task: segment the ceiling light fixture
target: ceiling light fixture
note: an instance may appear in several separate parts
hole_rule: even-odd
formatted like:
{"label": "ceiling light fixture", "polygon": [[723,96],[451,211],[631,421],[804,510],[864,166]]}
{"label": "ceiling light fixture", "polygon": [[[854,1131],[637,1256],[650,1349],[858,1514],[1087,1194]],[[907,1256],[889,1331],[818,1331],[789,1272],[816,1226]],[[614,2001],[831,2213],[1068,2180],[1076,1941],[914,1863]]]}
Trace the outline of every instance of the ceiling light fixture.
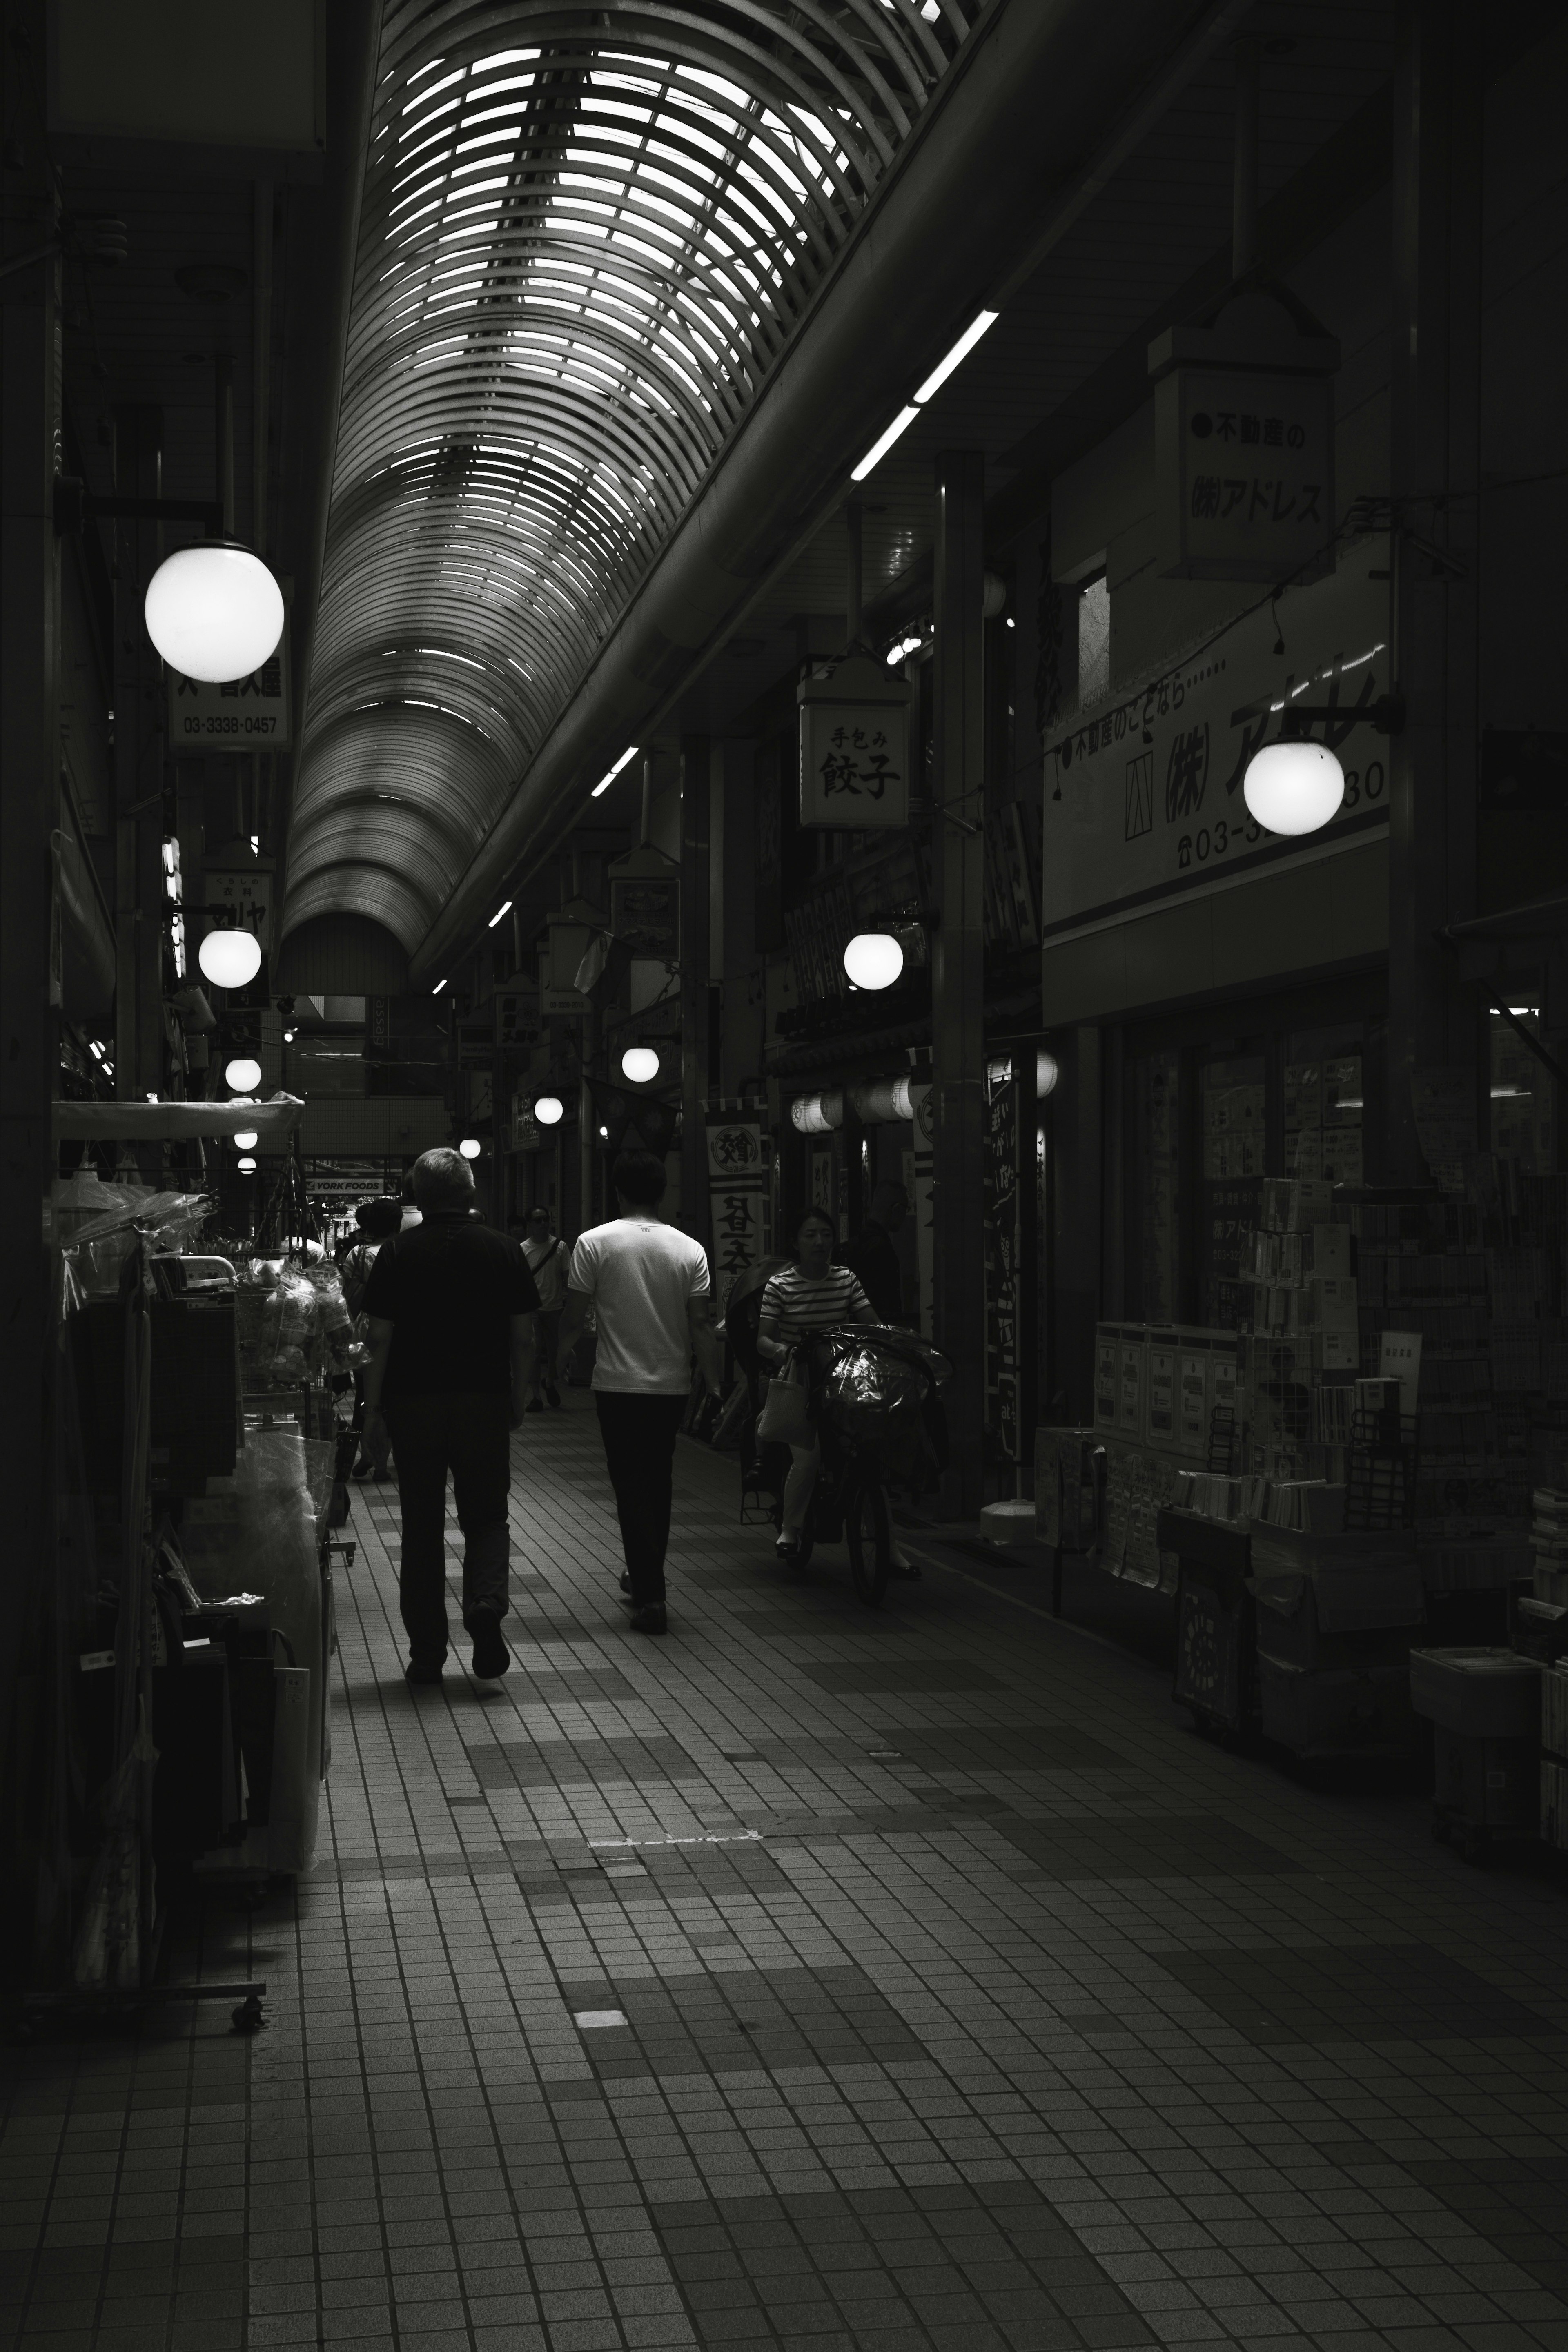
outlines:
{"label": "ceiling light fixture", "polygon": [[510,909],[513,902],[510,898],[504,901],[494,916],[489,921],[488,928],[494,929]]}
{"label": "ceiling light fixture", "polygon": [[590,797],[600,797],[636,756],[637,748],[635,744],[626,749],[596,785],[593,789]]}
{"label": "ceiling light fixture", "polygon": [[436,983],[432,992],[433,995],[438,995],[447,985],[447,979],[444,978]]}
{"label": "ceiling light fixture", "polygon": [[904,407],[851,472],[851,479],[857,482],[863,480],[872,472],[881,458],[899,439],[920,413],[918,406],[911,404]]}
{"label": "ceiling light fixture", "polygon": [[906,405],[852,471],[851,480],[862,481],[902,435],[924,405],[928,404],[1000,316],[999,311],[982,310],[914,394],[912,404]]}
{"label": "ceiling light fixture", "polygon": [[162,657],[184,677],[208,683],[233,683],[256,672],[276,651],[284,628],[284,602],[279,584],[267,566],[246,547],[224,541],[208,541],[176,550],[154,572],[144,599],[144,617],[150,637]]}
{"label": "ceiling light fixture", "polygon": [[239,928],[210,931],[202,941],[198,952],[198,963],[205,977],[215,985],[231,989],[247,986],[261,969],[262,952],[255,935]]}

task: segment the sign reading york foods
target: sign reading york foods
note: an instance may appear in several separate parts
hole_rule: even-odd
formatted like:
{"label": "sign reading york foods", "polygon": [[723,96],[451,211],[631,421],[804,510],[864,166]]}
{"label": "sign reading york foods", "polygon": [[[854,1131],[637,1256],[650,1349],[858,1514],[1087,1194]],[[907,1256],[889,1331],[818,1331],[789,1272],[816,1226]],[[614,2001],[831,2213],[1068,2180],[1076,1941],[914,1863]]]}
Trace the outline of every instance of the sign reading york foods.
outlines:
{"label": "sign reading york foods", "polygon": [[[1365,714],[1390,688],[1386,537],[1376,535],[1344,551],[1334,576],[1283,593],[1200,646],[1189,657],[1108,697],[1047,744],[1043,836],[1042,939],[1047,945],[1163,902],[1209,891],[1290,858],[1317,857],[1387,822],[1389,742]],[[1333,720],[1311,723],[1309,732],[1333,750],[1345,770],[1345,801],[1332,823],[1318,834],[1289,838],[1264,832],[1247,809],[1241,786],[1249,761],[1264,743],[1279,740],[1291,701],[1335,710]]]}

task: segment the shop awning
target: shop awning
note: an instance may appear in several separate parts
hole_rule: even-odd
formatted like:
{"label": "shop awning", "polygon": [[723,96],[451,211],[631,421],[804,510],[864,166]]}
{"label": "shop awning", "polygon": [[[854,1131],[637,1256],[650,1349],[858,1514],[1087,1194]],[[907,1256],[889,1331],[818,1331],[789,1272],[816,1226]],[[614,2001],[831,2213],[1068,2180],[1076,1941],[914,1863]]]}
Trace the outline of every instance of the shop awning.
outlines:
{"label": "shop awning", "polygon": [[301,1099],[282,1094],[266,1102],[242,1104],[200,1101],[54,1101],[53,1131],[57,1141],[155,1142],[230,1138],[240,1131],[256,1131],[258,1151],[284,1151],[298,1126],[304,1107]]}

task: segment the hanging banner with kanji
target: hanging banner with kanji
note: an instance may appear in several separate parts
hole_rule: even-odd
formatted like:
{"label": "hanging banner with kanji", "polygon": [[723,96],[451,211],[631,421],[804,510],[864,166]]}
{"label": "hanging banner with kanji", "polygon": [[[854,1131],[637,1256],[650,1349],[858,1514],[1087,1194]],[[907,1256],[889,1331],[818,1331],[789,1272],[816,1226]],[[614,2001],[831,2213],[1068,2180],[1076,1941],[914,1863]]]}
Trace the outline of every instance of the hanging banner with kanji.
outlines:
{"label": "hanging banner with kanji", "polygon": [[858,656],[839,663],[828,677],[807,676],[798,686],[800,778],[799,821],[803,826],[862,830],[907,827],[909,821],[909,690],[905,681],[884,666]]}
{"label": "hanging banner with kanji", "polygon": [[[1387,823],[1389,744],[1372,721],[1373,706],[1390,690],[1387,537],[1373,534],[1343,551],[1336,576],[1268,598],[1174,665],[1117,688],[1045,744],[1046,789],[1042,820],[1041,934],[1045,947],[1171,901],[1225,889],[1254,872],[1331,853]],[[1257,750],[1279,739],[1291,704],[1333,710],[1332,719],[1311,722],[1310,733],[1334,751],[1346,774],[1343,805],[1328,826],[1304,836],[1267,834],[1246,806],[1242,781]]]}
{"label": "hanging banner with kanji", "polygon": [[710,1118],[707,1128],[713,1242],[713,1270],[716,1315],[721,1321],[731,1291],[739,1276],[762,1263],[765,1250],[765,1199],[766,1171],[761,1123],[751,1119]]}

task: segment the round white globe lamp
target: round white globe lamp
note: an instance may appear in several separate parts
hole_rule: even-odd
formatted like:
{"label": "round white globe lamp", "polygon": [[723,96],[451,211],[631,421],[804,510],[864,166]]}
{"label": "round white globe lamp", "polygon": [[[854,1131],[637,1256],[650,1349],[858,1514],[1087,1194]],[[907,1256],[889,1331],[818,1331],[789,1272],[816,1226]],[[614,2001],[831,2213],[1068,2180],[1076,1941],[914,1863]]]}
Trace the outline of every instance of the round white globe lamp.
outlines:
{"label": "round white globe lamp", "polygon": [[239,1172],[246,1174],[255,1173],[257,1164],[256,1160],[252,1157],[247,1156],[238,1159],[237,1165]]}
{"label": "round white globe lamp", "polygon": [[855,935],[845,947],[843,960],[847,976],[857,988],[874,991],[884,989],[896,982],[903,969],[904,956],[900,942],[889,933],[867,932]]}
{"label": "round white globe lamp", "polygon": [[229,989],[247,986],[258,973],[263,957],[258,941],[251,932],[238,929],[211,930],[199,945],[198,961],[203,975],[215,985]]}
{"label": "round white globe lamp", "polygon": [[226,1083],[238,1093],[247,1094],[260,1084],[262,1076],[261,1064],[253,1057],[241,1055],[230,1060],[226,1066],[225,1076]]}
{"label": "round white globe lamp", "polygon": [[232,1141],[240,1152],[248,1152],[255,1149],[258,1141],[258,1131],[252,1129],[246,1129],[236,1133]]}
{"label": "round white globe lamp", "polygon": [[158,567],[146,591],[144,615],[149,635],[161,656],[184,677],[205,682],[230,683],[251,675],[277,651],[285,619],[282,593],[267,566],[247,548],[223,542],[205,542],[177,550]]}
{"label": "round white globe lamp", "polygon": [[558,1097],[552,1095],[544,1095],[536,1098],[533,1107],[533,1113],[536,1122],[544,1126],[553,1126],[561,1122],[563,1117],[563,1105]]}
{"label": "round white globe lamp", "polygon": [[1337,814],[1344,795],[1344,775],[1340,761],[1325,745],[1304,739],[1288,739],[1266,746],[1254,755],[1244,775],[1243,791],[1247,809],[1264,829],[1283,835],[1300,835],[1321,829]]}
{"label": "round white globe lamp", "polygon": [[660,1066],[659,1055],[655,1048],[646,1045],[632,1045],[623,1053],[621,1066],[623,1076],[635,1084],[647,1084],[658,1076]]}
{"label": "round white globe lamp", "polygon": [[458,1150],[465,1160],[471,1162],[478,1160],[481,1151],[480,1141],[471,1137],[466,1137],[458,1142]]}

